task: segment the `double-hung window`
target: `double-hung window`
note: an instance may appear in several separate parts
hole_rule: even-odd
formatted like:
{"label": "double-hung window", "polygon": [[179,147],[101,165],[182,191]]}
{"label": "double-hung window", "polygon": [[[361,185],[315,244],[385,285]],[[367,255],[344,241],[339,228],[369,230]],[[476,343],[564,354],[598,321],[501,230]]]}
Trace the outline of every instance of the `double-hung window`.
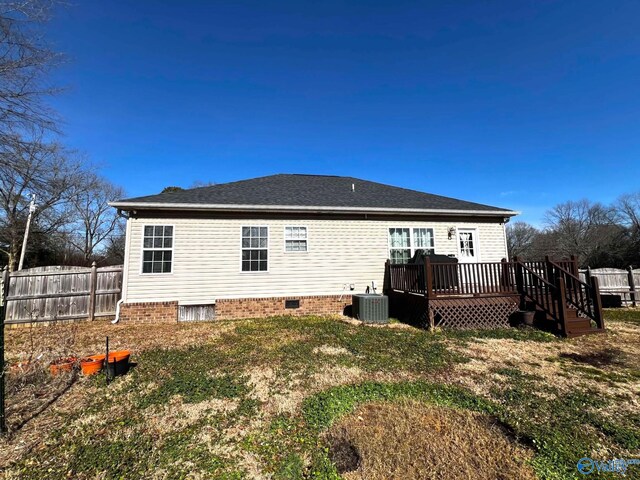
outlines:
{"label": "double-hung window", "polygon": [[146,225],[143,232],[142,273],[172,273],[173,235],[173,226],[153,225]]}
{"label": "double-hung window", "polygon": [[307,239],[307,227],[303,226],[285,226],[285,252],[305,252],[308,250]]}
{"label": "double-hung window", "polygon": [[268,270],[268,227],[258,226],[242,226],[241,255],[241,270],[244,272],[256,272]]}
{"label": "double-hung window", "polygon": [[434,253],[434,242],[433,229],[429,228],[389,228],[389,258],[391,262],[395,264],[408,262],[418,250],[423,250],[425,254]]}

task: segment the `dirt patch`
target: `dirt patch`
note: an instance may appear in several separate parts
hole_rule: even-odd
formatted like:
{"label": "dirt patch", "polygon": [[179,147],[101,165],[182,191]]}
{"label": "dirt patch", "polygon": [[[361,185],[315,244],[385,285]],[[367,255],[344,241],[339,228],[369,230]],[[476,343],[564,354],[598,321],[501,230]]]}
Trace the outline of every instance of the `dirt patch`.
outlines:
{"label": "dirt patch", "polygon": [[493,417],[473,412],[435,407],[415,402],[400,403],[374,403],[363,406],[330,429],[326,436],[331,458],[346,479],[386,480],[415,478],[426,479],[456,480],[462,478],[487,479],[536,479],[535,475],[528,462],[532,457],[532,451],[520,444]]}
{"label": "dirt patch", "polygon": [[626,354],[618,348],[609,348],[611,349],[606,349],[583,353],[561,353],[558,357],[563,358],[570,359],[576,362],[590,365],[596,367],[619,366],[624,366]]}

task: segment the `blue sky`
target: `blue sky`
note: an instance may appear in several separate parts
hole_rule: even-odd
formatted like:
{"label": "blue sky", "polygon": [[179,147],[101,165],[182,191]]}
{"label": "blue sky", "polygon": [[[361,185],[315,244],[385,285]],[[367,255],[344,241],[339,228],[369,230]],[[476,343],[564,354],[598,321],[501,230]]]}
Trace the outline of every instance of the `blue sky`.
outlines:
{"label": "blue sky", "polygon": [[275,173],[308,173],[346,175],[521,210],[521,219],[538,223],[544,210],[564,200],[586,198],[609,203],[621,193],[640,190],[640,1],[570,1],[378,2],[318,2],[110,1],[84,0],[59,11],[50,27],[50,39],[69,59],[55,74],[55,82],[68,88],[52,102],[64,120],[65,143],[86,152],[110,180],[123,186],[130,196],[156,193],[168,185],[190,186],[196,181],[219,183]]}

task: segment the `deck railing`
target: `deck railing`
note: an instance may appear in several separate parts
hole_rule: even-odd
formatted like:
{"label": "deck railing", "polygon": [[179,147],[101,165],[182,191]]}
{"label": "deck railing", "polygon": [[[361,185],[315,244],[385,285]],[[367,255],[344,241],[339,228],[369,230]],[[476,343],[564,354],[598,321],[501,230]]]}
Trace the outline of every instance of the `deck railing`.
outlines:
{"label": "deck railing", "polygon": [[425,294],[425,279],[426,277],[424,264],[388,264],[390,280],[390,289],[411,293]]}
{"label": "deck railing", "polygon": [[589,284],[583,281],[577,276],[558,263],[547,260],[550,265],[550,270],[554,277],[562,280],[565,286],[564,301],[571,305],[579,312],[595,321],[599,328],[603,328],[603,322],[601,310],[601,301],[599,291],[598,278],[592,277]]}
{"label": "deck railing", "polygon": [[425,295],[429,298],[452,296],[473,296],[491,294],[517,294],[515,272],[515,263],[506,261],[498,262],[467,263],[438,263],[432,262],[427,258],[425,263],[415,264],[388,264],[390,288],[394,290]]}
{"label": "deck railing", "polygon": [[[555,318],[562,316],[561,307],[558,301],[558,295],[559,289],[557,285],[547,280],[537,272],[541,270],[534,265],[530,265],[535,262],[517,263],[516,267],[517,273],[518,290],[524,294],[522,301],[525,302],[527,298],[534,302],[536,306]],[[525,304],[520,307],[525,309]]]}

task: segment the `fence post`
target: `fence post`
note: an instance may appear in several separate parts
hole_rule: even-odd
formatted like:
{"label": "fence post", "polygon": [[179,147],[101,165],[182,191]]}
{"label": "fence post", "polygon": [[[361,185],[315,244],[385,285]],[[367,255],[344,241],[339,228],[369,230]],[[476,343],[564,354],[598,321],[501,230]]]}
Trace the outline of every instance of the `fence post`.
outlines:
{"label": "fence post", "polygon": [[628,281],[630,293],[630,297],[632,304],[633,307],[636,307],[636,302],[635,283],[633,273],[633,268],[631,264],[627,269],[628,271]]}
{"label": "fence post", "polygon": [[599,328],[603,329],[605,328],[602,307],[602,303],[599,290],[599,285],[598,276],[591,277],[591,285],[593,289],[593,295],[594,313],[596,318],[594,319]]}
{"label": "fence post", "polygon": [[88,316],[90,321],[93,321],[95,317],[96,295],[97,283],[97,266],[95,261],[91,265],[90,280],[90,291],[89,295]]}
{"label": "fence post", "polygon": [[5,348],[4,343],[5,318],[7,310],[7,301],[10,277],[7,265],[2,272],[2,288],[0,292],[0,359],[0,434],[4,434],[7,432],[5,403],[5,373],[4,352]]}

